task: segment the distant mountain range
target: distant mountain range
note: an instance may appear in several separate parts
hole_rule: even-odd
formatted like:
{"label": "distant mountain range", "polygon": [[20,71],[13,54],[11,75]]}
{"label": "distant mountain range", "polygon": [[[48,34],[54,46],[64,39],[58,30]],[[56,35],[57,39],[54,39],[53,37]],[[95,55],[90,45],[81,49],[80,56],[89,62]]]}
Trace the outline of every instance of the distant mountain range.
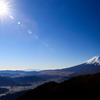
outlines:
{"label": "distant mountain range", "polygon": [[22,70],[25,71],[43,71],[39,69],[24,69],[26,70]]}
{"label": "distant mountain range", "polygon": [[0,70],[0,76],[15,77],[24,76],[31,76],[36,74],[38,72],[36,71],[29,71],[17,70]]}

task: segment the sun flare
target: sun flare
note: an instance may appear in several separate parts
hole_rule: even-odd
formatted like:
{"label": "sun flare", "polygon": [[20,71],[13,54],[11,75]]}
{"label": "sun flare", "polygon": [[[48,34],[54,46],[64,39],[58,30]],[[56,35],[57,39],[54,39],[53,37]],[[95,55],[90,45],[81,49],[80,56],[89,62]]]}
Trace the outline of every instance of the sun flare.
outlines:
{"label": "sun flare", "polygon": [[0,19],[3,23],[3,20],[6,20],[7,18],[7,16],[13,19],[13,16],[12,18],[11,14],[13,10],[12,8],[13,4],[12,6],[12,0],[0,0],[0,18],[2,19]]}
{"label": "sun flare", "polygon": [[1,1],[0,2],[0,15],[6,13],[7,11],[7,7],[5,3]]}

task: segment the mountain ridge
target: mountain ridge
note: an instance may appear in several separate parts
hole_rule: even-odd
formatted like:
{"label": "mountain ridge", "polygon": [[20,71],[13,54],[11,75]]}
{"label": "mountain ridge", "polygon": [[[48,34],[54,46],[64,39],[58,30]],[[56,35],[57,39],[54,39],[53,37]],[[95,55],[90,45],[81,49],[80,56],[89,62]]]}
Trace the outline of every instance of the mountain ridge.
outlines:
{"label": "mountain ridge", "polygon": [[52,82],[45,83],[32,90],[25,94],[17,98],[16,100],[41,100],[39,99],[48,100],[46,99],[50,100],[52,99],[54,100],[61,99],[70,98],[71,100],[74,99],[81,100],[79,99],[83,100],[87,99],[92,100],[100,100],[100,73],[95,73],[97,74],[92,74],[82,75],[75,77],[70,78],[72,79],[66,80],[60,83]]}

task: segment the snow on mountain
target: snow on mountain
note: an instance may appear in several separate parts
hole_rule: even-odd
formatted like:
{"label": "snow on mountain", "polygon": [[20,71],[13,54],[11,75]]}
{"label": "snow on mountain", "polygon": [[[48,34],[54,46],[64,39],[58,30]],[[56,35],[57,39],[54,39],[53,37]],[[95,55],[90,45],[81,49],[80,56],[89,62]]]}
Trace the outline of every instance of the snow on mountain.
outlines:
{"label": "snow on mountain", "polygon": [[86,64],[93,64],[98,63],[100,66],[100,56],[96,56],[86,62]]}

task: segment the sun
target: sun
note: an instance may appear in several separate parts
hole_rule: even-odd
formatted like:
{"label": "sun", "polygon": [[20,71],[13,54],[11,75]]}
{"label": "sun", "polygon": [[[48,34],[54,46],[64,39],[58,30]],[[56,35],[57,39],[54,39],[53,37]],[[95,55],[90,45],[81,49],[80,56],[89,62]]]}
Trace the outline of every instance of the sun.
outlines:
{"label": "sun", "polygon": [[11,5],[13,0],[0,0],[0,18],[2,19],[0,19],[3,23],[3,20],[6,20],[7,18],[7,16],[13,19],[12,15],[11,17],[12,10],[13,12],[12,6],[14,5]]}
{"label": "sun", "polygon": [[7,12],[7,6],[4,2],[0,1],[0,15],[1,15]]}

